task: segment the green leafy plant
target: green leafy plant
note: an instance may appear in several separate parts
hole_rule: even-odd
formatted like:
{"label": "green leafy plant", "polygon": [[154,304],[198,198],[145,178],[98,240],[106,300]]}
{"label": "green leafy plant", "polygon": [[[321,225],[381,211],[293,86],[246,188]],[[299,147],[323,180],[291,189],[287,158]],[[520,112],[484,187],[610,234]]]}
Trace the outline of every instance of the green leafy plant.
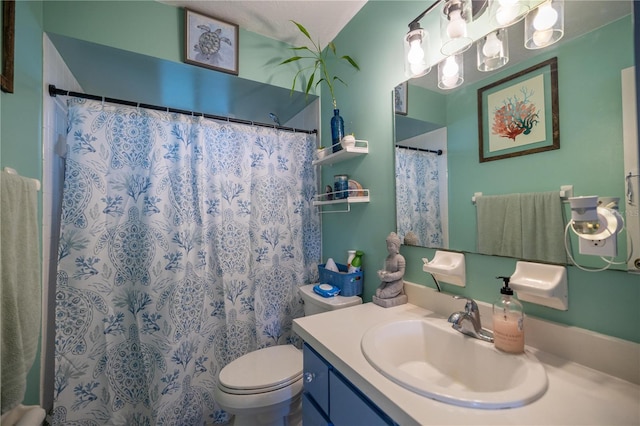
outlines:
{"label": "green leafy plant", "polygon": [[312,87],[316,87],[323,82],[326,83],[330,93],[334,109],[337,108],[336,98],[334,92],[334,84],[337,80],[346,85],[344,81],[336,75],[332,75],[329,68],[328,59],[345,60],[350,66],[359,71],[360,69],[357,63],[350,56],[345,55],[338,58],[336,51],[336,45],[330,41],[324,50],[318,40],[318,44],[314,42],[306,28],[298,22],[292,20],[291,22],[296,25],[300,32],[306,36],[311,42],[311,47],[305,46],[291,47],[297,54],[279,63],[282,65],[303,60],[312,60],[311,65],[304,67],[297,72],[294,77],[291,90],[293,92],[295,88],[296,82],[300,74],[305,74],[308,70],[312,70],[305,88],[305,95],[308,95]]}

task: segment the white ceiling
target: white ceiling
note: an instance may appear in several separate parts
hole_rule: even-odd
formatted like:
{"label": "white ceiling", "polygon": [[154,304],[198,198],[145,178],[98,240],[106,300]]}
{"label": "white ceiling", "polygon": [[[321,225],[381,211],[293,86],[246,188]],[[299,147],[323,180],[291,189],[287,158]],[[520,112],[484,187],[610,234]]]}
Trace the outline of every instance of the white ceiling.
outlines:
{"label": "white ceiling", "polygon": [[263,0],[252,1],[236,0],[216,0],[212,1],[198,0],[157,0],[163,3],[181,7],[185,7],[206,15],[218,18],[238,25],[242,29],[296,46],[307,44],[308,40],[299,32],[297,28],[290,20],[294,20],[304,26],[315,40],[320,42],[322,46],[333,40],[337,35],[365,4],[367,0],[287,0],[283,1]]}

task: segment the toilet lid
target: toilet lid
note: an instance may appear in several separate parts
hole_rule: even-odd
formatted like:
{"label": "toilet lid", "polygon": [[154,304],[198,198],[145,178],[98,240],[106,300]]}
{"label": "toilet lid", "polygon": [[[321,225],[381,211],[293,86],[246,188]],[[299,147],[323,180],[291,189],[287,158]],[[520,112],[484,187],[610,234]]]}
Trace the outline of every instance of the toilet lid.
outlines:
{"label": "toilet lid", "polygon": [[219,386],[228,393],[241,394],[246,394],[271,391],[287,386],[296,381],[301,379],[303,366],[302,351],[291,345],[279,345],[265,348],[251,352],[231,362],[221,370],[219,377]]}

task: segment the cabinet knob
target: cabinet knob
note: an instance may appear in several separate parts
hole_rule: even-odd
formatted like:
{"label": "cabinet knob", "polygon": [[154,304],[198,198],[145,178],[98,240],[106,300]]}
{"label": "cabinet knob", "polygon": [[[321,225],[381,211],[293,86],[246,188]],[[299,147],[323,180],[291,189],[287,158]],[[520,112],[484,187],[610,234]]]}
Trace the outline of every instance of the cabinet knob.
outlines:
{"label": "cabinet knob", "polygon": [[307,372],[305,373],[304,374],[304,380],[306,383],[310,383],[314,380],[315,376],[315,374],[313,373]]}

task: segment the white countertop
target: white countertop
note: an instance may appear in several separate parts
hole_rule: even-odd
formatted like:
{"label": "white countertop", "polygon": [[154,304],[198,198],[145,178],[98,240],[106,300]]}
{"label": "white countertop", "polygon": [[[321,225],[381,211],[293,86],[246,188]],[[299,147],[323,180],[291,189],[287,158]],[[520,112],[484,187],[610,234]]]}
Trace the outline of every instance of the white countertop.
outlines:
{"label": "white countertop", "polygon": [[[386,322],[407,319],[433,318],[434,322],[447,320],[429,310],[410,304],[389,308],[383,308],[371,302],[349,308],[296,319],[293,328],[296,333],[316,350],[395,421],[402,426],[415,424],[426,425],[460,424],[525,425],[640,425],[640,386],[528,346],[528,350],[542,362],[547,372],[549,384],[547,391],[540,399],[523,407],[500,410],[488,410],[460,407],[436,401],[409,391],[389,380],[373,368],[367,361],[361,351],[360,344],[363,334],[372,326]],[[464,362],[464,354],[450,354]],[[584,352],[593,348],[583,347]],[[460,333],[460,338],[468,338]]]}

